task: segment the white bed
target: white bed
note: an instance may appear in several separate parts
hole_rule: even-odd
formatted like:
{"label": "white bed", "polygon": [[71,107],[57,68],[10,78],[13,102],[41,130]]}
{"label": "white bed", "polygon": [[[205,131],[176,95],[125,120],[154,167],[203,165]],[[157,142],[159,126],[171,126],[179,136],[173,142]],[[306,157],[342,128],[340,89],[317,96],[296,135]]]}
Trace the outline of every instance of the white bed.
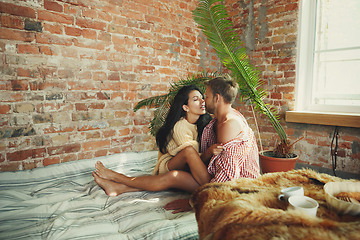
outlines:
{"label": "white bed", "polygon": [[174,191],[150,192],[145,191],[122,194],[116,197],[108,197],[100,187],[95,183],[91,174],[94,169],[95,162],[99,160],[103,162],[105,166],[130,176],[137,176],[145,174],[150,174],[157,160],[157,151],[136,153],[123,153],[109,156],[54,165],[29,171],[7,172],[0,173],[0,239],[198,239],[198,230],[194,212],[175,214],[162,208],[165,204],[175,199],[184,198],[190,198],[189,194]]}

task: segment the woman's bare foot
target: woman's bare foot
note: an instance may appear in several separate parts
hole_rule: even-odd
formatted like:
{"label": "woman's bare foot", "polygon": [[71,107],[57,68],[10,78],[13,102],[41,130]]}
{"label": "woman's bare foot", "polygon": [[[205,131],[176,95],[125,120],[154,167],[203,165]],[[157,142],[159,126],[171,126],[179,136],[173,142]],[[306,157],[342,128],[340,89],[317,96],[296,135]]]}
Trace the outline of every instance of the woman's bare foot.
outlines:
{"label": "woman's bare foot", "polygon": [[92,174],[94,178],[96,183],[102,188],[104,189],[105,193],[109,196],[116,196],[122,193],[129,192],[139,191],[138,189],[132,188],[120,183],[113,182],[113,181],[101,178],[97,173],[93,171]]}
{"label": "woman's bare foot", "polygon": [[116,172],[105,167],[102,163],[103,162],[97,161],[95,165],[96,172],[98,176],[104,179],[110,180],[112,181],[119,182],[118,179],[119,175],[123,175],[121,174]]}

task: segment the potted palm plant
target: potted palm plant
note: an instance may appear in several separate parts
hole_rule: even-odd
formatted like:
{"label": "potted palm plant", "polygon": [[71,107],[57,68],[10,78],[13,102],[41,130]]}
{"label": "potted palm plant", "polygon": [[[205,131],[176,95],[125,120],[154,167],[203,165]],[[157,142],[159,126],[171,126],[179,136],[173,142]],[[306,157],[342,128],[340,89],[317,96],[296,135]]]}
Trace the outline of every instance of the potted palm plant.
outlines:
{"label": "potted palm plant", "polygon": [[[260,164],[263,173],[281,171],[287,171],[295,168],[297,156],[292,151],[293,142],[292,145],[279,121],[279,116],[275,108],[263,102],[263,98],[267,96],[267,92],[261,88],[262,82],[260,76],[260,72],[251,65],[247,53],[247,51],[233,27],[232,23],[224,5],[218,0],[199,0],[197,8],[193,12],[193,18],[209,41],[223,65],[230,71],[233,78],[238,82],[240,95],[241,100],[252,105],[255,111],[265,115],[269,120],[280,138],[280,142],[273,151],[260,151]],[[172,84],[168,94],[143,100],[136,105],[134,109],[135,111],[144,105],[156,107],[154,118],[151,123],[151,133],[155,135],[158,127],[161,126],[162,122],[166,115],[168,106],[178,89],[187,84],[195,84],[204,87],[202,83],[207,80],[217,75],[217,73],[202,73]]]}

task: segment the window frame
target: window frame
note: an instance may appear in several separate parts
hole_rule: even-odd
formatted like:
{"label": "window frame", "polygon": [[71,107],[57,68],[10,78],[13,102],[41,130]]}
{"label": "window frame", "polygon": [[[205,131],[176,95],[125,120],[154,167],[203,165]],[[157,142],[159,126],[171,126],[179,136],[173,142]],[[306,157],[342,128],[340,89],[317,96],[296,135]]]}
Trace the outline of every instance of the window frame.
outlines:
{"label": "window frame", "polygon": [[314,47],[315,43],[316,12],[317,0],[300,0],[299,9],[299,23],[297,49],[295,95],[295,100],[294,111],[287,111],[284,119],[288,122],[315,124],[352,127],[360,127],[360,113],[352,112],[347,112],[331,111],[331,107],[325,107],[328,109],[315,109],[310,107],[311,103],[312,78],[314,61],[313,60]]}
{"label": "window frame", "polygon": [[355,114],[359,113],[360,106],[344,106],[322,105],[311,104],[314,67],[314,53],[319,51],[314,51],[315,41],[316,13],[318,0],[300,0],[299,17],[299,24],[297,50],[296,73],[295,109],[298,111],[321,112],[328,113],[334,112],[335,113]]}

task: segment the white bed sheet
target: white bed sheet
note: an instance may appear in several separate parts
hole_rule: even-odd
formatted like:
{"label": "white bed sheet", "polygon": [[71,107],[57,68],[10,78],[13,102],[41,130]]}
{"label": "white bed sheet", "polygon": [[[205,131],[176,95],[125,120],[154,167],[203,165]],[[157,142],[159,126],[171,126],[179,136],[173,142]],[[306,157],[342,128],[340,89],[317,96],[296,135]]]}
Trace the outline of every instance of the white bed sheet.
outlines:
{"label": "white bed sheet", "polygon": [[192,212],[173,214],[162,207],[167,203],[178,198],[190,198],[189,194],[178,191],[149,192],[145,191],[122,194],[116,197],[110,197],[95,183],[91,174],[94,169],[95,162],[99,160],[103,162],[105,166],[130,176],[137,176],[151,173],[157,160],[157,151],[136,153],[124,153],[103,157],[59,164],[27,171],[7,172],[0,173],[0,239],[198,239],[198,231],[194,213]]}

